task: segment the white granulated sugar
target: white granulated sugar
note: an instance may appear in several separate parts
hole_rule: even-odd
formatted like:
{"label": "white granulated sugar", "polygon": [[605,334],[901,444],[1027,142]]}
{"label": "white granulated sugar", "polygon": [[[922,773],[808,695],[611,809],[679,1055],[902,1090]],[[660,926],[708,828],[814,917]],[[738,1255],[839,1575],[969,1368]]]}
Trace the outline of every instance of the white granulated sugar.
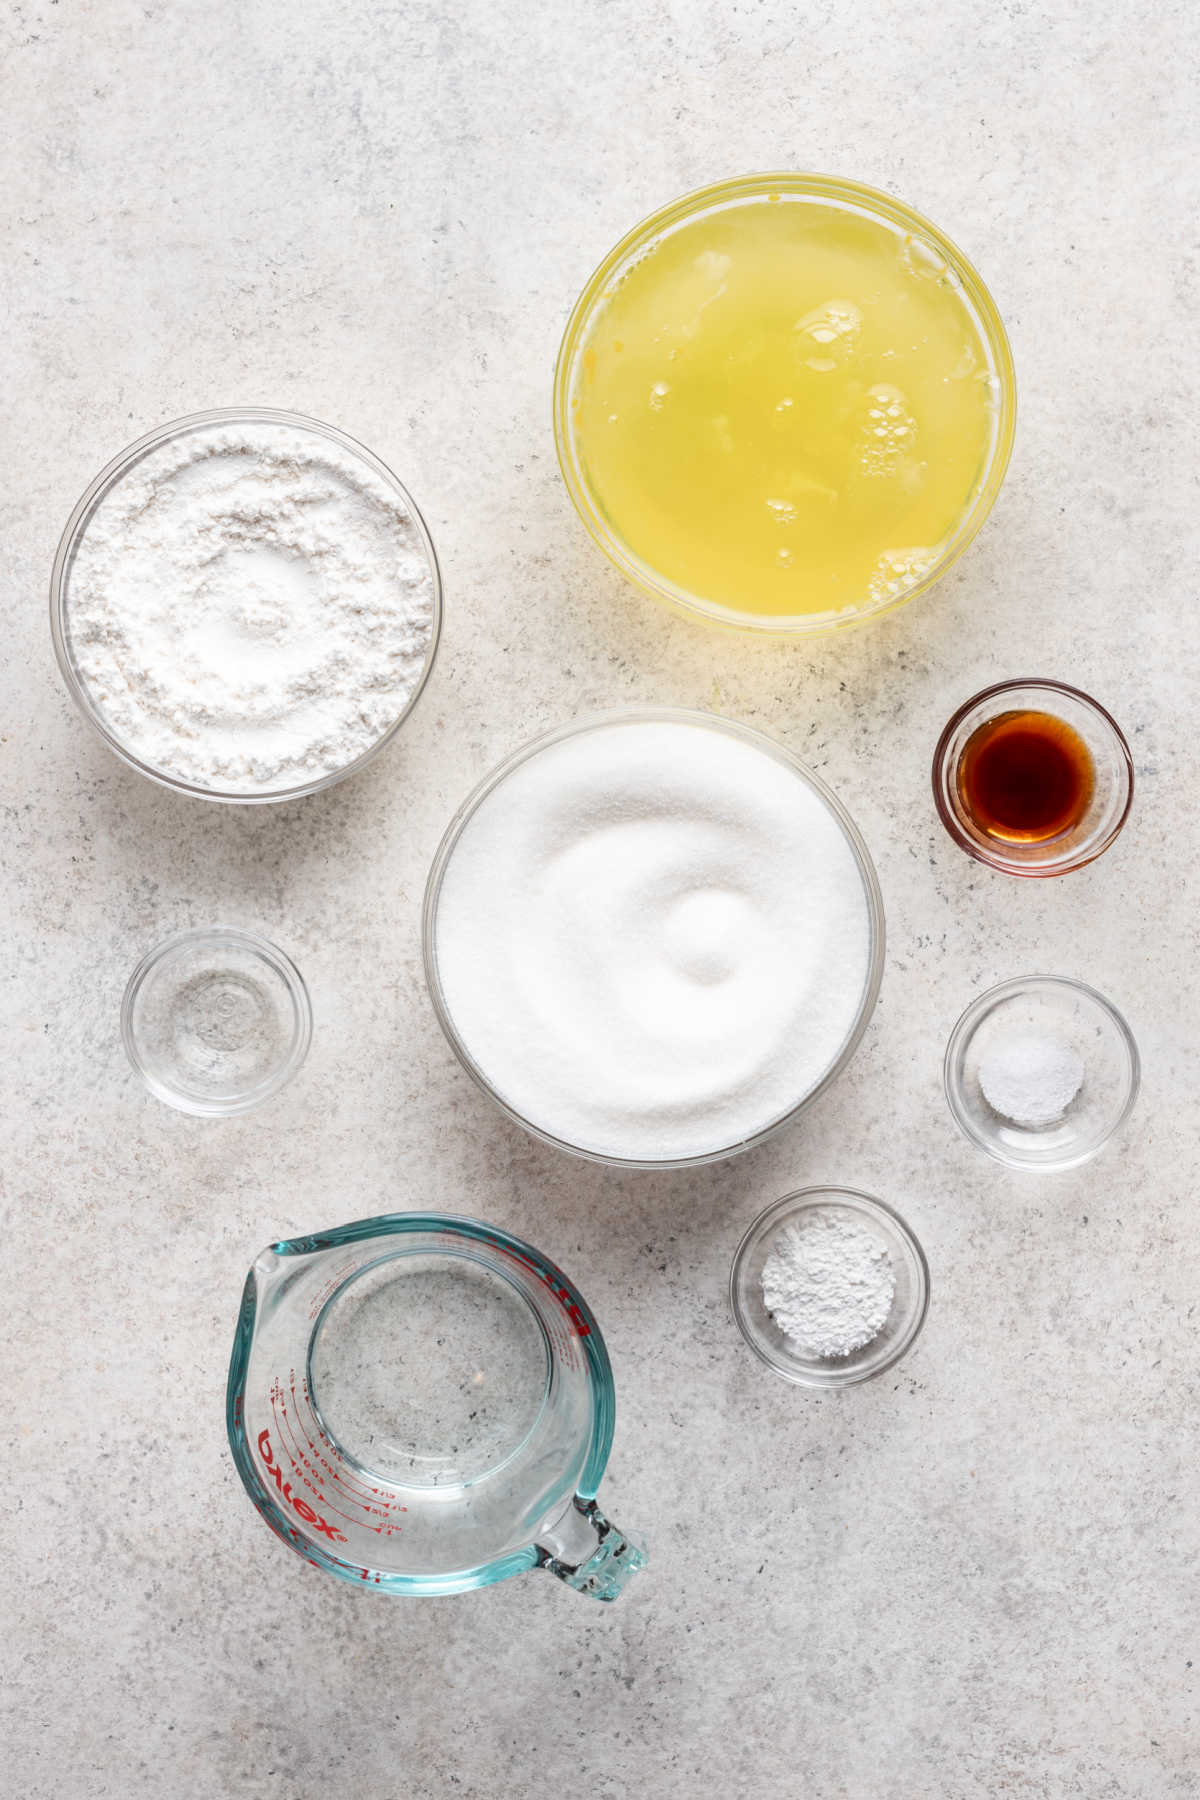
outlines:
{"label": "white granulated sugar", "polygon": [[1072,1047],[1053,1035],[1032,1032],[1003,1039],[989,1048],[979,1062],[979,1082],[985,1098],[993,1110],[1019,1126],[1035,1128],[1060,1120],[1081,1089],[1085,1071],[1082,1059]]}
{"label": "white granulated sugar", "polygon": [[783,1226],[774,1238],[760,1278],[765,1305],[795,1351],[808,1358],[842,1358],[870,1343],[888,1321],[895,1291],[895,1274],[887,1244],[872,1228],[839,1214],[809,1213]]}
{"label": "white granulated sugar", "polygon": [[634,720],[590,729],[538,750],[490,792],[465,827],[445,870],[436,916],[435,954],[448,1013],[470,1055],[506,1103],[541,1130],[594,1154],[654,1162],[736,1147],[794,1108],[825,1075],[845,1044],[862,999],[872,947],[864,882],[848,841],[827,805],[796,772],[763,749],[720,730],[688,722]]}
{"label": "white granulated sugar", "polygon": [[82,682],[112,732],[135,756],[166,774],[197,786],[247,795],[292,787],[343,768],[370,748],[404,710],[419,684],[431,649],[434,619],[434,577],[418,527],[402,498],[364,459],[319,432],[279,424],[238,421],[194,429],[149,451],[99,501],[86,524],[69,571],[65,610],[71,650]]}

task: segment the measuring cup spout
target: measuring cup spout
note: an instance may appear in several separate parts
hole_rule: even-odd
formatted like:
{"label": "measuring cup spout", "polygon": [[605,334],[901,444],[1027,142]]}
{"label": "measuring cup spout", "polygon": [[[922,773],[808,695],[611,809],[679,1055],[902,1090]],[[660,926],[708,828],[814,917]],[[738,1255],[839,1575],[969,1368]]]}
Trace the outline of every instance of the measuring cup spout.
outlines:
{"label": "measuring cup spout", "polygon": [[648,1556],[643,1542],[633,1535],[623,1533],[604,1516],[595,1501],[576,1496],[563,1514],[543,1531],[537,1547],[538,1566],[546,1569],[576,1591],[604,1601],[616,1600],[631,1576],[644,1566]]}

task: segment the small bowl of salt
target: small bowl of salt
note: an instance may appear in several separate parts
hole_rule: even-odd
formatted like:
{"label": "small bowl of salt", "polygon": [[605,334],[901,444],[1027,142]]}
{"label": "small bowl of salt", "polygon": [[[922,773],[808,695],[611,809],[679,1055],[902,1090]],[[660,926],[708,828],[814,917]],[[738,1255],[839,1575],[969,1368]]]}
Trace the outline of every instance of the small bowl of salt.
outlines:
{"label": "small bowl of salt", "polygon": [[826,1388],[846,1387],[883,1373],[908,1351],[923,1325],[929,1299],[929,1271],[921,1245],[899,1215],[881,1200],[848,1188],[812,1187],[785,1196],[764,1210],[749,1227],[735,1255],[730,1278],[730,1302],[734,1318],[752,1351],[775,1373],[796,1384]]}
{"label": "small bowl of salt", "polygon": [[966,1137],[993,1158],[1013,1168],[1054,1173],[1077,1166],[1094,1156],[1127,1118],[1138,1094],[1140,1059],[1130,1028],[1115,1006],[1090,986],[1066,977],[1032,976],[1005,981],[980,996],[965,1010],[949,1038],[944,1063],[945,1090],[951,1114]]}

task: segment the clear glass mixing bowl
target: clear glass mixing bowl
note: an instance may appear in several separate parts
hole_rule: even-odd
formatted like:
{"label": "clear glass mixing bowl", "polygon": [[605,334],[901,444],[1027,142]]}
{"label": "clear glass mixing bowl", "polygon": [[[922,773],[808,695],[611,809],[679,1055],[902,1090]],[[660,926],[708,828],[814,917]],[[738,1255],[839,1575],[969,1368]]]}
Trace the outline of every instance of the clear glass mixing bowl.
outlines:
{"label": "clear glass mixing bowl", "polygon": [[[243,407],[204,411],[169,422],[131,444],[100,471],[73,510],[58,545],[50,582],[50,622],[55,655],[70,694],[86,720],[113,752],[128,765],[163,787],[211,801],[240,804],[276,803],[299,798],[326,788],[365,768],[389,745],[419,700],[432,670],[440,638],[443,610],[441,574],[433,542],[423,518],[410,493],[384,463],[367,448],[333,426],[299,414],[274,409]],[[145,761],[116,734],[79,674],[72,649],[69,616],[69,578],[76,549],[97,506],[143,457],[172,440],[213,425],[264,424],[287,426],[325,437],[364,462],[397,493],[410,514],[429,565],[433,587],[433,624],[424,667],[419,682],[400,713],[368,750],[344,766],[284,789],[248,793],[204,787],[181,779]]]}
{"label": "clear glass mixing bowl", "polygon": [[[968,547],[987,517],[1001,488],[1011,452],[1016,419],[1016,379],[1008,338],[996,305],[977,271],[950,239],[920,214],[889,195],[858,182],[811,173],[775,172],[728,179],[685,195],[646,218],[621,240],[591,275],[570,316],[557,359],[554,381],[554,424],[557,453],[565,485],[589,533],[615,566],[648,594],[706,622],[778,637],[811,635],[862,623],[907,603],[935,583]],[[715,211],[765,203],[774,195],[786,203],[815,201],[877,219],[916,239],[925,254],[940,260],[952,273],[987,355],[997,401],[986,457],[958,524],[938,561],[898,594],[886,594],[836,614],[766,616],[736,610],[681,588],[643,560],[614,527],[590,484],[575,429],[573,404],[590,339],[611,293],[637,262],[673,231]]]}
{"label": "clear glass mixing bowl", "polygon": [[[822,1094],[847,1065],[865,1033],[878,997],[884,967],[885,931],[882,895],[867,846],[845,807],[819,777],[783,746],[763,734],[734,721],[694,710],[645,706],[622,709],[583,718],[539,736],[514,753],[480,783],[452,819],[437,850],[427,882],[423,912],[423,944],[426,981],[438,1021],[464,1070],[507,1116],[542,1141],[581,1158],[610,1166],[646,1169],[701,1166],[754,1147],[790,1123]],[[633,722],[676,722],[724,733],[755,746],[797,773],[831,811],[853,855],[861,877],[868,916],[870,944],[867,970],[853,1021],[838,1052],[821,1079],[781,1115],[747,1138],[700,1154],[655,1160],[609,1155],[565,1140],[514,1109],[479,1066],[456,1026],[438,970],[437,920],[442,881],[461,835],[482,803],[517,769],[550,746],[577,735]]]}

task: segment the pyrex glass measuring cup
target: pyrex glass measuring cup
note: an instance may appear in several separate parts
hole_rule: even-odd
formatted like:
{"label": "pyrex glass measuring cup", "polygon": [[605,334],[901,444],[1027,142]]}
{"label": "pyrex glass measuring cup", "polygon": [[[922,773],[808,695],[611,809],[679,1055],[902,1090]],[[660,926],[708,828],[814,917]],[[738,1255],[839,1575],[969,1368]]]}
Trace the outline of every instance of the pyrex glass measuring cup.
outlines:
{"label": "pyrex glass measuring cup", "polygon": [[645,1560],[644,1548],[610,1524],[594,1501],[614,1433],[614,1387],[604,1340],[586,1303],[553,1263],[515,1237],[463,1216],[413,1213],[385,1215],[271,1246],[257,1258],[247,1277],[230,1367],[227,1400],[228,1437],[241,1478],[258,1510],[282,1539],[316,1566],[356,1583],[402,1594],[448,1594],[482,1586],[528,1569],[546,1568],[577,1590],[610,1601]]}

